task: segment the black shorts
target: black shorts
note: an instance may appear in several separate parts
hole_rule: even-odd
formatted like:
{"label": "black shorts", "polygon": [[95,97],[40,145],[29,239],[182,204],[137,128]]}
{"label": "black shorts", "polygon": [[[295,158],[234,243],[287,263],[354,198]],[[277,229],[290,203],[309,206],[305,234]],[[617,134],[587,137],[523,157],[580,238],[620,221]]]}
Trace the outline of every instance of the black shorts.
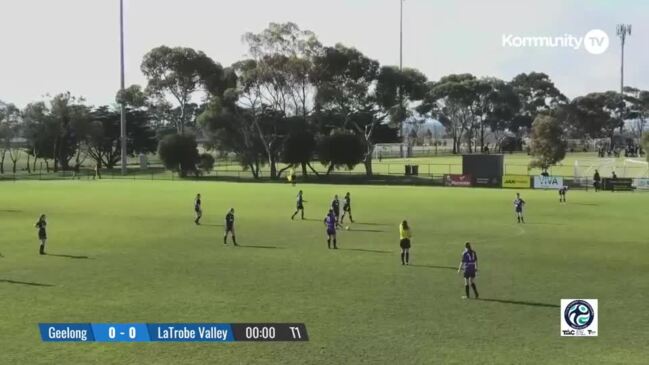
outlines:
{"label": "black shorts", "polygon": [[339,217],[340,215],[340,209],[335,209],[333,210],[335,215],[337,216],[335,217]]}
{"label": "black shorts", "polygon": [[403,249],[407,249],[411,248],[411,244],[410,239],[406,238],[400,240],[400,247]]}
{"label": "black shorts", "polygon": [[515,211],[517,213],[521,213],[524,211],[520,208],[516,208]]}
{"label": "black shorts", "polygon": [[343,211],[349,212],[351,211],[351,207],[349,205],[345,205],[343,208]]}
{"label": "black shorts", "polygon": [[225,233],[231,232],[234,233],[234,227],[232,226],[226,226],[225,231]]}
{"label": "black shorts", "polygon": [[47,238],[47,237],[46,233],[39,233],[38,237],[40,241],[41,240],[46,240]]}
{"label": "black shorts", "polygon": [[298,204],[296,208],[298,210],[303,210],[304,208],[302,204]]}
{"label": "black shorts", "polygon": [[475,278],[476,274],[475,269],[465,269],[464,272],[464,278]]}

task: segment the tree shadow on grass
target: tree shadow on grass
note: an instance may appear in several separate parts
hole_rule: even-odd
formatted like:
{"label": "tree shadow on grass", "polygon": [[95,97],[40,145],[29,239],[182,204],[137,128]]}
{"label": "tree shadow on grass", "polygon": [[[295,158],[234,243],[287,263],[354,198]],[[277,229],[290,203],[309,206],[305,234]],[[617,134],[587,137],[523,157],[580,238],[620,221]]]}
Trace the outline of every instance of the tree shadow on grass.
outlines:
{"label": "tree shadow on grass", "polygon": [[81,255],[81,256],[76,255],[58,254],[54,254],[48,253],[45,255],[49,256],[60,257],[74,259],[93,259],[90,257]]}
{"label": "tree shadow on grass", "polygon": [[522,301],[507,300],[487,298],[478,298],[477,300],[489,302],[494,302],[506,304],[510,304],[530,306],[539,307],[556,308],[560,308],[560,305],[543,303],[536,302]]}
{"label": "tree shadow on grass", "polygon": [[283,249],[283,247],[272,246],[254,245],[241,245],[241,244],[236,247],[241,248],[249,248],[266,249]]}
{"label": "tree shadow on grass", "polygon": [[446,266],[428,265],[424,265],[412,264],[408,266],[417,267],[427,268],[436,269],[441,269],[452,270],[457,271],[458,268],[456,267]]}
{"label": "tree shadow on grass", "polygon": [[353,251],[363,252],[378,253],[392,253],[392,251],[378,250],[369,249],[355,248],[339,248],[340,250]]}
{"label": "tree shadow on grass", "polygon": [[13,280],[5,279],[0,279],[0,283],[6,283],[20,285],[34,286],[45,287],[52,287],[55,285],[49,284],[31,282],[26,282]]}

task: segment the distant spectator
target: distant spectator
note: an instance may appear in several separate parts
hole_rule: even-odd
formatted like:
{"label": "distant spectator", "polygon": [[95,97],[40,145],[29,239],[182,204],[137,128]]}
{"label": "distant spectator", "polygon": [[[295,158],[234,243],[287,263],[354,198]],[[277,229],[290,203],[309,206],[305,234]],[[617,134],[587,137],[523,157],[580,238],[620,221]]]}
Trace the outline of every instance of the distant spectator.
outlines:
{"label": "distant spectator", "polygon": [[599,191],[601,178],[599,173],[596,169],[593,177],[594,185],[593,183],[596,192]]}

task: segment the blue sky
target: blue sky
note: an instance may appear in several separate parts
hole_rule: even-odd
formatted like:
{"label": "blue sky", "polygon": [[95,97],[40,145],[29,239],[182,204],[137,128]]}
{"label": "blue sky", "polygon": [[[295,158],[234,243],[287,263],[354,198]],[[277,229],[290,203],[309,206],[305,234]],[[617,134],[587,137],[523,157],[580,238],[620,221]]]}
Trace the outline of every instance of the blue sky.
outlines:
{"label": "blue sky", "polygon": [[[625,84],[649,90],[649,2],[632,0],[532,0],[528,1],[508,0],[406,0],[404,6],[404,66],[417,68],[433,80],[450,73],[470,72],[478,76],[494,76],[508,80],[520,72],[540,71],[548,73],[563,92],[572,97],[592,91],[616,90],[619,86],[619,41],[615,35],[615,24],[633,23],[633,32],[627,42],[626,53]],[[245,31],[261,31],[269,22],[293,21],[302,28],[314,31],[324,44],[332,45],[338,42],[355,47],[384,64],[399,64],[399,0],[241,0],[231,1],[209,0],[125,0],[126,6],[126,52],[127,84],[145,82],[138,68],[142,57],[148,50],[159,45],[186,46],[202,50],[215,60],[226,66],[246,55],[246,49],[240,38]],[[111,103],[119,83],[118,0],[16,0],[0,2],[0,48],[0,99],[22,106],[43,96],[67,90],[95,105]],[[609,34],[610,46],[602,55],[593,55],[583,50],[547,48],[506,48],[502,46],[502,36],[509,33],[518,36],[560,36],[567,34],[582,36],[591,29],[602,29]]]}

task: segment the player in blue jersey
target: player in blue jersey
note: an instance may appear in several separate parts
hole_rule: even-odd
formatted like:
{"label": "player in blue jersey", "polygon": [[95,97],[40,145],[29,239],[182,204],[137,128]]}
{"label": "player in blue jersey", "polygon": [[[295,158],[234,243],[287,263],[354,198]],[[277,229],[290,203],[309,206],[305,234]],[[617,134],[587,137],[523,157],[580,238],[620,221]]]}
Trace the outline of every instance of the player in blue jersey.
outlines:
{"label": "player in blue jersey", "polygon": [[518,223],[525,223],[523,213],[523,208],[525,204],[525,201],[521,198],[519,193],[517,193],[514,202],[515,213],[517,218]]}
{"label": "player in blue jersey", "polygon": [[336,229],[337,225],[335,215],[332,209],[330,209],[329,212],[325,218],[324,222],[326,229],[328,248],[331,248],[331,244],[333,239],[333,248],[337,250]]}
{"label": "player in blue jersey", "polygon": [[38,228],[38,236],[40,243],[40,247],[39,252],[41,255],[45,255],[45,247],[47,239],[46,227],[47,225],[46,215],[42,214],[39,218],[40,219],[36,222],[35,227]]}
{"label": "player in blue jersey", "polygon": [[195,223],[196,225],[200,225],[200,222],[199,222],[202,216],[201,198],[201,194],[197,194],[194,204],[195,216],[196,214]]}
{"label": "player in blue jersey", "polygon": [[292,216],[291,219],[293,220],[295,216],[296,216],[298,212],[301,212],[301,219],[304,220],[304,207],[303,203],[307,202],[303,198],[303,193],[301,189],[298,193],[296,201],[296,210]]}
{"label": "player in blue jersey", "polygon": [[462,254],[460,265],[458,269],[458,274],[462,271],[464,272],[465,292],[466,296],[462,298],[470,298],[469,286],[472,287],[476,300],[479,296],[475,283],[475,277],[478,270],[478,258],[476,253],[471,247],[470,242],[465,242],[465,249]]}
{"label": "player in blue jersey", "polygon": [[224,239],[223,237],[224,244],[227,244],[227,241],[228,233],[231,233],[232,239],[234,246],[238,246],[236,239],[234,225],[235,218],[234,215],[234,208],[231,208],[226,215],[225,220],[225,226]]}
{"label": "player in blue jersey", "polygon": [[562,186],[559,190],[560,203],[566,203],[566,193],[568,189],[568,187],[566,186]]}
{"label": "player in blue jersey", "polygon": [[344,198],[343,208],[343,212],[342,216],[340,220],[341,224],[343,223],[344,219],[344,218],[348,213],[351,223],[354,223],[352,216],[351,207],[351,199],[350,194],[351,193],[347,192]]}

